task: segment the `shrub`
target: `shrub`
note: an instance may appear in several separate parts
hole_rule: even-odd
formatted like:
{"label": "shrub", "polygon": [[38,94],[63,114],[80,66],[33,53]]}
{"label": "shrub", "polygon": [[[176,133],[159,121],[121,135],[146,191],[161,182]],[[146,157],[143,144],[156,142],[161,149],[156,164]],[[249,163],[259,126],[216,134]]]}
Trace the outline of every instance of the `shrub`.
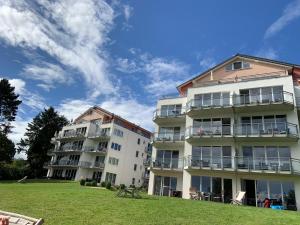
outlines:
{"label": "shrub", "polygon": [[97,186],[97,182],[98,181],[94,180],[91,182],[91,186],[97,187],[95,186]]}
{"label": "shrub", "polygon": [[106,187],[106,182],[102,181],[104,182],[101,182],[101,185],[100,183],[101,187]]}
{"label": "shrub", "polygon": [[80,180],[80,185],[83,186],[85,185],[86,181],[83,179]]}
{"label": "shrub", "polygon": [[116,186],[111,186],[110,190],[113,191],[117,191],[118,189],[118,187]]}
{"label": "shrub", "polygon": [[130,185],[130,188],[135,188],[135,185],[131,184],[133,185]]}
{"label": "shrub", "polygon": [[109,182],[107,183],[106,184],[106,189],[111,189],[111,183]]}
{"label": "shrub", "polygon": [[124,189],[126,188],[126,185],[124,184],[120,184],[119,188],[123,190]]}
{"label": "shrub", "polygon": [[87,182],[86,181],[85,186],[92,186],[92,183],[91,182]]}

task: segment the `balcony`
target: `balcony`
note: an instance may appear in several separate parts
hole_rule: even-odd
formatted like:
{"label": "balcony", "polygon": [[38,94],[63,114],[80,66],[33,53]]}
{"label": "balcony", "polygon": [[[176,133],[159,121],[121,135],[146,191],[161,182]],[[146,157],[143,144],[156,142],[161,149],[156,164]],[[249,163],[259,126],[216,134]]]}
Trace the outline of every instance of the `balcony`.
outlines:
{"label": "balcony", "polygon": [[156,124],[161,125],[163,125],[175,123],[185,123],[185,108],[179,108],[181,109],[169,110],[164,110],[158,109],[154,111],[153,120]]}
{"label": "balcony", "polygon": [[235,125],[234,128],[235,139],[238,141],[284,141],[297,142],[299,138],[298,132],[298,128],[296,124],[287,123],[283,122],[278,122],[276,123],[254,123],[250,124],[246,123],[240,124]]}
{"label": "balcony", "polygon": [[277,158],[254,158],[238,156],[234,157],[210,157],[190,156],[186,156],[184,162],[184,168],[189,171],[202,170],[224,171],[233,172],[261,173],[286,174],[300,174],[300,160],[292,158],[283,158],[285,157]]}
{"label": "balcony", "polygon": [[111,135],[110,131],[104,130],[99,130],[101,131],[91,132],[89,133],[88,136],[89,139],[98,140],[105,140],[109,139]]}
{"label": "balcony", "polygon": [[79,161],[77,160],[55,160],[57,161],[53,161],[45,163],[44,167],[48,168],[49,167],[78,167],[78,165]]}
{"label": "balcony", "polygon": [[188,102],[187,103],[187,115],[193,118],[195,117],[204,116],[211,116],[209,117],[216,115],[232,113],[233,111],[232,105],[231,102],[231,97],[229,96],[225,97],[225,96],[221,98],[198,99],[193,99]]}
{"label": "balcony", "polygon": [[186,139],[189,143],[196,144],[201,142],[202,143],[205,141],[209,141],[213,142],[221,139],[224,140],[229,139],[233,139],[232,129],[232,125],[228,124],[225,124],[221,125],[211,125],[199,127],[187,127],[185,135]]}
{"label": "balcony", "polygon": [[60,133],[55,137],[53,137],[57,140],[63,140],[70,139],[68,140],[76,139],[85,138],[85,133],[77,132],[75,131],[77,130],[69,130],[68,132],[64,133],[65,134]]}
{"label": "balcony", "polygon": [[155,133],[154,135],[153,142],[153,146],[160,149],[174,149],[183,148],[184,146],[185,136],[184,138],[184,133],[180,132],[182,133]]}
{"label": "balcony", "polygon": [[151,161],[150,166],[150,170],[163,171],[182,171],[183,169],[183,160],[181,159],[172,159],[168,158],[166,159],[162,159],[158,158]]}
{"label": "balcony", "polygon": [[266,94],[234,95],[233,98],[234,110],[239,113],[248,112],[256,112],[257,110],[262,111],[289,111],[294,109],[294,101],[293,94],[285,91],[281,91],[283,92],[279,92],[271,94]]}
{"label": "balcony", "polygon": [[86,145],[83,149],[83,151],[88,153],[95,154],[106,154],[107,152],[107,148],[103,147],[87,146]]}
{"label": "balcony", "polygon": [[94,163],[86,161],[80,161],[78,165],[79,165],[79,167],[87,169],[103,169],[105,165],[103,162],[94,162]]}
{"label": "balcony", "polygon": [[76,153],[81,153],[82,151],[82,147],[70,145],[65,145],[57,149],[53,149],[52,152],[54,154],[55,154],[64,153],[62,154],[69,153],[71,154]]}

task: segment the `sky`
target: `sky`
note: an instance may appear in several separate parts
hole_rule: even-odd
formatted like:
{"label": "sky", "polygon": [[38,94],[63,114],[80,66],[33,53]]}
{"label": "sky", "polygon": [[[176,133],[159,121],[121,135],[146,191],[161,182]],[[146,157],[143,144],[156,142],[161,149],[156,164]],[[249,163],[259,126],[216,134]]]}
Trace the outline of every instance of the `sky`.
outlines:
{"label": "sky", "polygon": [[176,86],[237,53],[247,54],[300,64],[300,0],[287,1],[283,0],[252,0],[245,1],[235,0],[221,1],[215,0],[191,1],[175,0],[128,1],[112,0],[66,0],[62,1],[34,0],[0,0],[0,78],[7,78],[14,87],[22,100],[10,139],[17,143],[23,135],[28,123],[43,109],[52,106],[61,114],[70,119],[74,119],[91,106],[98,105],[147,129],[153,130],[152,116],[158,98],[167,95],[177,94]]}

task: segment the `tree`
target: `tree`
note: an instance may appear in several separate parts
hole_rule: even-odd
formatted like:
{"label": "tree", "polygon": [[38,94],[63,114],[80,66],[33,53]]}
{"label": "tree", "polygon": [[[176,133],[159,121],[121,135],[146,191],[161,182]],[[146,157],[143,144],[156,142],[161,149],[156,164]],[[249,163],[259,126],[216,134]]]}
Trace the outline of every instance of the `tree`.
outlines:
{"label": "tree", "polygon": [[20,143],[18,145],[18,152],[22,151],[26,153],[30,169],[30,172],[33,177],[43,177],[43,167],[44,163],[50,160],[50,156],[47,155],[47,152],[55,146],[51,143],[51,139],[57,131],[61,130],[64,125],[68,124],[67,119],[63,116],[61,116],[55,111],[53,107],[51,107],[39,113],[28,126],[25,133],[25,139],[21,139]]}
{"label": "tree", "polygon": [[16,152],[14,143],[10,140],[4,134],[0,132],[0,163],[10,163],[12,160]]}
{"label": "tree", "polygon": [[21,103],[22,101],[18,100],[19,95],[15,94],[15,87],[11,86],[8,80],[6,79],[1,79],[0,82],[0,130],[3,134],[7,135],[10,131],[11,127],[10,122],[14,121],[16,116],[18,107]]}

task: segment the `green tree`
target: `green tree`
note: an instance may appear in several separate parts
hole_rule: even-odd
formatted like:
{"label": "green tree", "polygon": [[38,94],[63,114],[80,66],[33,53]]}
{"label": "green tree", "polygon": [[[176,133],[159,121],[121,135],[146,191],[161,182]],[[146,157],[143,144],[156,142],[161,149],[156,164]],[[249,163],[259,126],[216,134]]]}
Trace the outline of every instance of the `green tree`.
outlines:
{"label": "green tree", "polygon": [[7,138],[4,134],[0,132],[0,163],[10,163],[12,160],[16,152],[15,146],[13,142]]}
{"label": "green tree", "polygon": [[20,143],[18,145],[18,152],[24,151],[27,155],[27,159],[29,164],[31,176],[36,177],[42,177],[44,174],[43,166],[45,162],[49,161],[51,157],[47,155],[48,150],[49,150],[55,146],[51,143],[51,139],[57,131],[61,130],[64,125],[68,124],[67,119],[63,116],[61,116],[55,111],[53,107],[51,107],[39,113],[28,126],[25,133],[25,139],[21,139]]}
{"label": "green tree", "polygon": [[10,122],[14,121],[17,113],[18,107],[21,103],[21,102],[23,102],[18,99],[19,95],[15,94],[15,87],[11,86],[8,80],[6,79],[1,79],[0,82],[0,132],[1,132],[6,135],[10,132],[11,126]]}

